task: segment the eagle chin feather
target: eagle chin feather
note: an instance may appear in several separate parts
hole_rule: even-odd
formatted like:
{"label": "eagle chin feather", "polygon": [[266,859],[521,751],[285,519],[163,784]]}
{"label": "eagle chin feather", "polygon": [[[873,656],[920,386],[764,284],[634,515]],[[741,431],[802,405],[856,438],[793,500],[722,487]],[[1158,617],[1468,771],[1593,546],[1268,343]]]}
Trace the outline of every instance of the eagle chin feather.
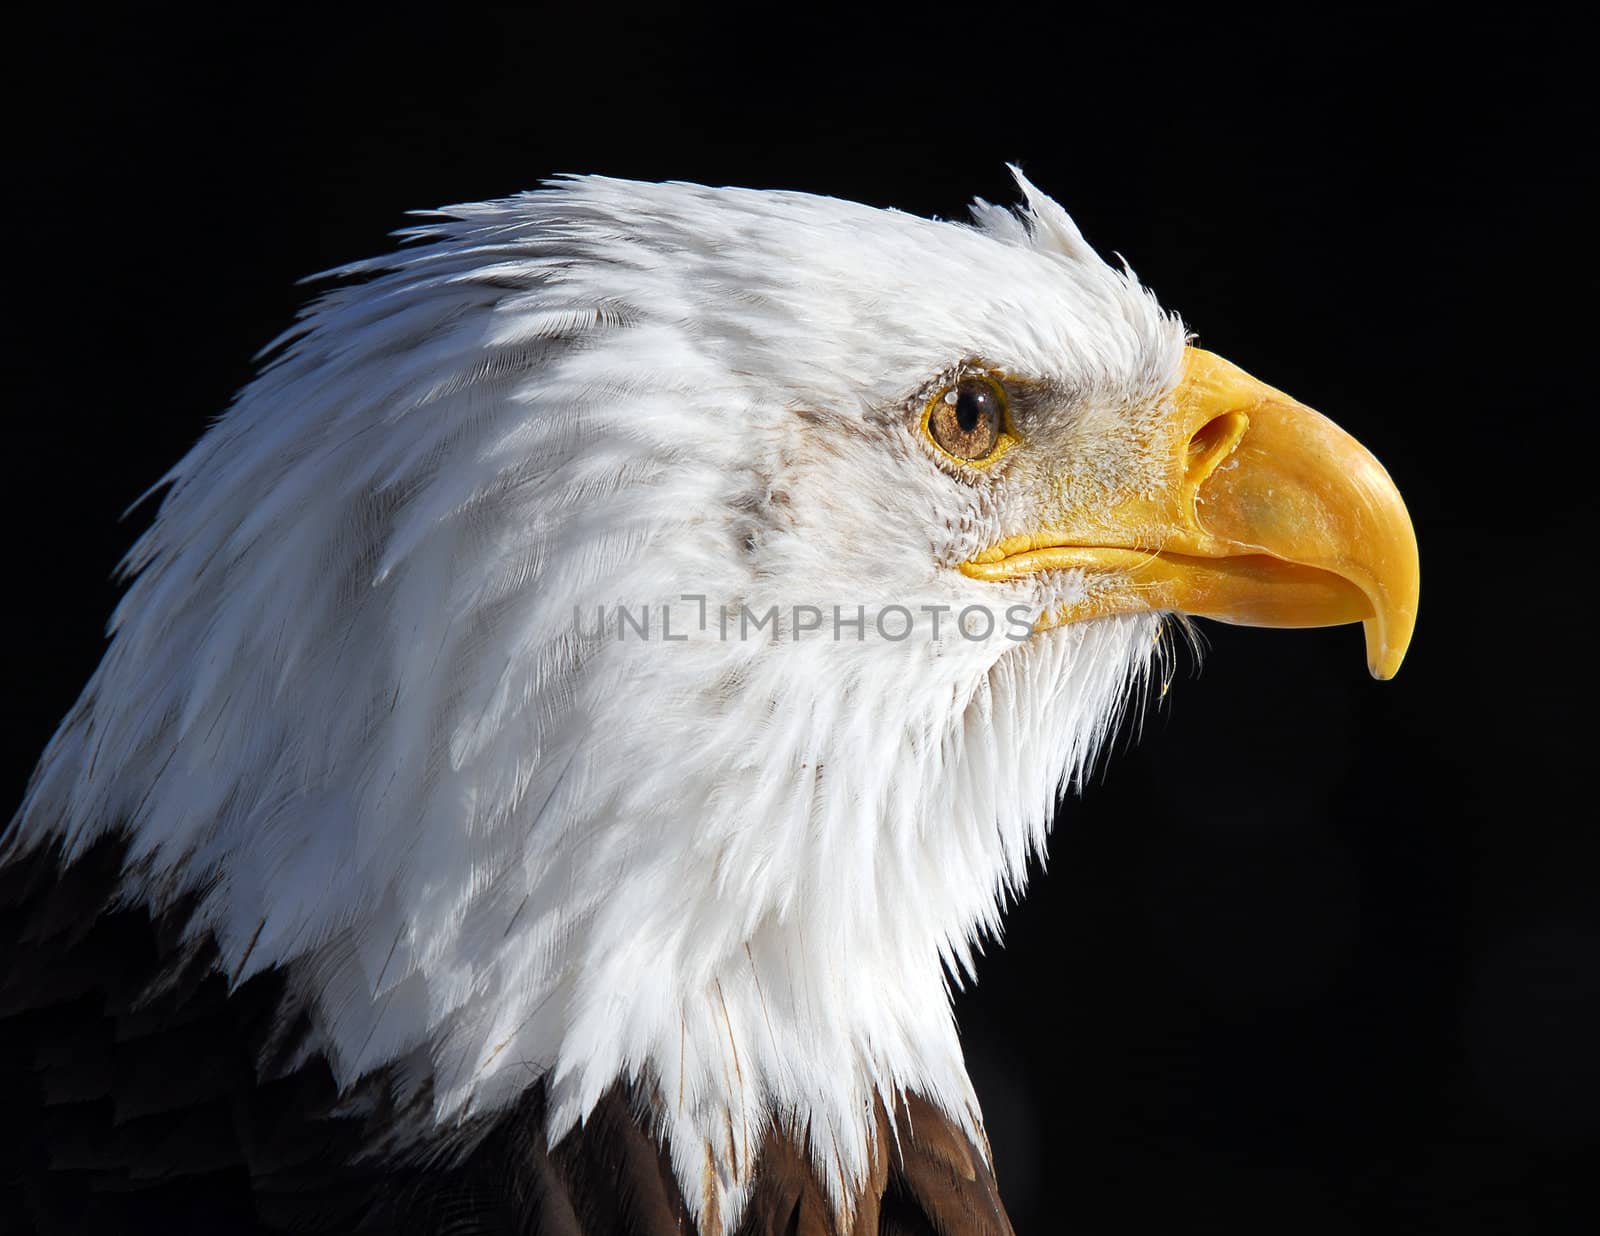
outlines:
{"label": "eagle chin feather", "polygon": [[[143,915],[178,977],[147,1000],[204,990],[216,1005],[261,1000],[252,1060],[263,1081],[326,1062],[319,1109],[350,1130],[348,1162],[463,1166],[516,1124],[556,1180],[587,1138],[618,1163],[655,1155],[661,1213],[731,1233],[763,1207],[821,1214],[840,1232],[878,1215],[888,1175],[960,1180],[995,1209],[971,1230],[1006,1231],[948,998],[1043,847],[1057,800],[1093,757],[1157,656],[1160,614],[1121,614],[1013,638],[970,639],[950,626],[963,608],[1021,604],[1035,614],[1083,595],[1084,578],[1060,572],[995,586],[951,569],[1018,530],[1043,497],[1025,477],[986,489],[934,459],[914,430],[932,384],[972,364],[1018,376],[1047,406],[1049,431],[1081,448],[1086,486],[1148,488],[1157,462],[1147,427],[1180,374],[1185,332],[1132,278],[1095,257],[1064,212],[1018,174],[1024,207],[973,206],[975,225],[933,221],[820,197],[585,177],[428,216],[395,255],[342,267],[216,424],[162,480],[159,514],[131,552],[105,658],[47,749],[7,838],[8,871],[97,867],[106,912]],[[777,611],[775,625],[731,634],[717,620]],[[596,617],[626,612],[652,628],[597,632]],[[879,621],[893,609],[911,620],[900,638]]]}

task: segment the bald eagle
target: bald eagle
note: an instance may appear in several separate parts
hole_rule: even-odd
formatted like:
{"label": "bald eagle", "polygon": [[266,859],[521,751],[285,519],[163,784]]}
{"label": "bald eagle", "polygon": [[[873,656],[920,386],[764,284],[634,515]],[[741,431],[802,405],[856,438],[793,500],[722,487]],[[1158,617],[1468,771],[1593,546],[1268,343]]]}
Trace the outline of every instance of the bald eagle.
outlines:
{"label": "bald eagle", "polygon": [[1363,622],[1371,672],[1394,673],[1412,633],[1418,585],[1415,537],[1395,487],[1375,458],[1326,419],[1198,347],[1129,272],[1100,260],[1061,208],[1018,175],[1021,206],[974,205],[972,223],[935,221],[806,194],[578,178],[429,216],[395,255],[342,267],[225,413],[162,481],[159,514],[131,552],[104,659],[48,746],[3,842],[1,1023],[12,1123],[26,1132],[5,1205],[38,1230],[329,1230],[584,1233],[1009,1233],[949,999],[1045,842],[1054,811],[1163,654],[1162,632],[1189,615],[1280,627]]}

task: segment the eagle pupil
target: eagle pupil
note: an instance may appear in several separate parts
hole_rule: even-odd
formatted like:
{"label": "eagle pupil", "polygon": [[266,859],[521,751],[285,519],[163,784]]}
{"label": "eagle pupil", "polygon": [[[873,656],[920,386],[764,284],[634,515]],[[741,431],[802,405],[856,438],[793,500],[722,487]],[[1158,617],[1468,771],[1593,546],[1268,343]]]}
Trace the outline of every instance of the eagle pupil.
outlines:
{"label": "eagle pupil", "polygon": [[958,391],[958,396],[955,410],[959,427],[963,433],[972,433],[984,418],[988,410],[988,402],[987,393],[981,389],[968,386]]}

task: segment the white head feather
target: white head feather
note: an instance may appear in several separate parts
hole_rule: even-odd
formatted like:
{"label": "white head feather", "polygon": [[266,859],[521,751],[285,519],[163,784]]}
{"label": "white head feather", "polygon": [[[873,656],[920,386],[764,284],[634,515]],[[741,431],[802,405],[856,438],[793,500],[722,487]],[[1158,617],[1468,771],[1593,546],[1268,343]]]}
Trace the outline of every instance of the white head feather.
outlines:
{"label": "white head feather", "polygon": [[[1058,795],[1093,754],[1152,654],[1157,615],[1088,621],[1022,639],[961,637],[951,615],[967,606],[1043,608],[1084,581],[1043,575],[1009,586],[966,579],[953,566],[1027,523],[1042,498],[1028,472],[984,488],[942,469],[918,433],[918,411],[941,377],[973,358],[1050,384],[1057,445],[1079,451],[1084,485],[1141,489],[1156,463],[1141,432],[1177,378],[1184,333],[1133,281],[1092,254],[1064,213],[1018,175],[1028,205],[1018,215],[978,202],[975,228],[797,194],[575,178],[520,197],[441,211],[398,256],[354,265],[278,344],[273,361],[168,477],[159,516],[134,550],[106,658],[48,749],[14,828],[23,844],[53,838],[76,854],[107,829],[131,830],[129,895],[158,904],[198,892],[194,931],[212,933],[232,979],[285,966],[342,1083],[391,1063],[432,1099],[423,1123],[448,1128],[501,1107],[542,1075],[559,1139],[619,1076],[654,1088],[680,1182],[697,1215],[734,1223],[768,1121],[807,1130],[817,1169],[841,1198],[868,1164],[874,1091],[917,1088],[982,1138],[946,989],[1041,849]],[[596,606],[650,611],[651,637],[593,638]],[[781,614],[779,637],[737,638],[739,608]],[[817,606],[822,630],[795,632],[795,606]]]}

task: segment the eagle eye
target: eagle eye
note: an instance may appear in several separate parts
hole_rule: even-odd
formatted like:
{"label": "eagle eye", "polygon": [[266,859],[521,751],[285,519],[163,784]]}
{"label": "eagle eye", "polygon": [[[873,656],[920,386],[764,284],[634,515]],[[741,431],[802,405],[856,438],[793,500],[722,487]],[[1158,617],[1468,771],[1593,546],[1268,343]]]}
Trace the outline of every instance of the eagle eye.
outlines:
{"label": "eagle eye", "polygon": [[983,467],[993,463],[1015,441],[1010,433],[1006,394],[1000,383],[985,375],[968,375],[939,391],[929,402],[924,414],[924,430],[942,452],[961,463]]}

